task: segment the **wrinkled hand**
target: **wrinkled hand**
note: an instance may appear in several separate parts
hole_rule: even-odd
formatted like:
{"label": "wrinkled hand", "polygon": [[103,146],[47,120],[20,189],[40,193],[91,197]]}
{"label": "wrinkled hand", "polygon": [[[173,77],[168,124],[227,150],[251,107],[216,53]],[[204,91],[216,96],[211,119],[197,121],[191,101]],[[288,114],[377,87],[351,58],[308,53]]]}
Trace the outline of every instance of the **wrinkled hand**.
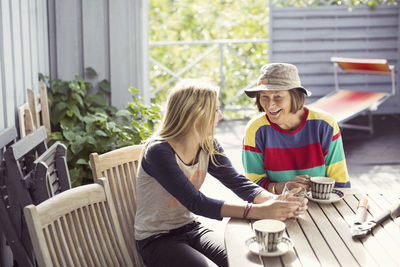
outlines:
{"label": "wrinkled hand", "polygon": [[291,180],[289,181],[294,182],[295,182],[300,184],[304,186],[308,186],[309,185],[311,176],[307,175],[300,175],[295,177]]}
{"label": "wrinkled hand", "polygon": [[310,180],[311,176],[307,175],[298,175],[290,180],[283,182],[281,182],[277,183],[276,188],[277,193],[282,193],[284,187],[287,182],[295,182],[299,184],[299,186],[301,186],[305,188],[308,192],[309,188]]}

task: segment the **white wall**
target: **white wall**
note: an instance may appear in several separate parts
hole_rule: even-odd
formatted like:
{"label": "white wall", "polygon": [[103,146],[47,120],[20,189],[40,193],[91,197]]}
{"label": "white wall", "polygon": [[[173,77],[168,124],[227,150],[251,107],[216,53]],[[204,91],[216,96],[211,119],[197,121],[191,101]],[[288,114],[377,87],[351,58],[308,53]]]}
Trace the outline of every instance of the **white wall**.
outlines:
{"label": "white wall", "polygon": [[47,5],[46,0],[0,0],[0,105],[0,130],[11,126],[18,125],[16,118],[17,108],[26,101],[26,88],[30,88],[37,91],[38,83],[38,72],[49,74],[49,68],[48,38],[47,25]]}
{"label": "white wall", "polygon": [[[49,75],[49,53],[47,23],[47,0],[0,0],[0,131],[6,128],[14,126],[18,126],[17,115],[17,108],[26,101],[26,88],[31,88],[37,92],[38,88],[38,72]],[[5,267],[12,266],[12,255],[0,231],[0,265]]]}
{"label": "white wall", "polygon": [[132,101],[131,94],[128,90],[129,86],[139,89],[142,96],[148,96],[149,81],[148,74],[148,47],[147,24],[148,5],[147,1],[139,0],[74,0],[64,1],[48,0],[49,8],[52,12],[49,18],[51,53],[51,76],[66,80],[72,80],[76,72],[84,78],[86,67],[93,67],[100,76],[94,82],[106,79],[111,82],[112,93],[111,99],[113,106],[124,107],[128,101]]}

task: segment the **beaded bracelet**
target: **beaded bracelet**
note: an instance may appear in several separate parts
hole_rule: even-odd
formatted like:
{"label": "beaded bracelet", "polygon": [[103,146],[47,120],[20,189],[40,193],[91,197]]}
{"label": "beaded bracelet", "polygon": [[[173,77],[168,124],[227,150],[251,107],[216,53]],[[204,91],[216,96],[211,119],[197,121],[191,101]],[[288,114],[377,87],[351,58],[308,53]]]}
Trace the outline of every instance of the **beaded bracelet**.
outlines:
{"label": "beaded bracelet", "polygon": [[253,205],[252,204],[251,202],[248,206],[245,207],[248,207],[247,212],[246,210],[245,214],[244,218],[246,219]]}

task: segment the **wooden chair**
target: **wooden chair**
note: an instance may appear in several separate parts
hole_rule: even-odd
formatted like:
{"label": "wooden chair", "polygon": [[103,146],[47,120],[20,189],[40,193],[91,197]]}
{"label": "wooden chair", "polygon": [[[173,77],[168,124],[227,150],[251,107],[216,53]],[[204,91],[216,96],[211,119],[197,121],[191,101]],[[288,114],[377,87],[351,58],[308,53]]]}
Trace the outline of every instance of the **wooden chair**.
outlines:
{"label": "wooden chair", "polygon": [[47,90],[46,84],[42,82],[39,82],[39,96],[35,96],[35,94],[33,90],[29,89],[27,89],[27,93],[29,106],[33,113],[33,120],[37,128],[38,128],[42,125],[46,127],[46,128],[49,132],[51,131],[49,111],[48,103]]}
{"label": "wooden chair", "polygon": [[20,133],[20,137],[22,138],[33,131],[41,126],[45,126],[48,132],[51,132],[50,117],[49,112],[47,92],[47,87],[43,82],[39,82],[39,96],[36,96],[34,91],[30,89],[27,89],[27,102],[18,108],[18,114]]}
{"label": "wooden chair", "polygon": [[125,147],[108,152],[101,155],[93,152],[90,156],[90,161],[94,180],[97,181],[101,177],[105,177],[108,181],[110,185],[112,198],[116,208],[118,220],[121,226],[122,231],[126,244],[130,248],[129,252],[132,260],[137,266],[145,266],[140,255],[137,251],[136,242],[134,236],[134,225],[136,209],[136,187],[137,169],[142,151],[144,147],[143,145],[133,145],[131,146]]}
{"label": "wooden chair", "polygon": [[[309,105],[310,107],[319,108],[332,114],[342,128],[347,128],[363,130],[366,130],[373,134],[372,111],[376,110],[380,104],[381,104],[396,93],[395,80],[395,75],[394,66],[388,64],[387,60],[383,59],[364,59],[346,58],[332,57],[331,60],[334,65],[335,91]],[[361,88],[358,90],[354,90],[344,89],[339,86],[339,78],[338,80],[339,68],[344,72],[342,73],[376,75],[386,75],[391,77],[391,91],[387,90],[382,90],[376,87],[376,91],[366,91]],[[360,114],[366,112],[368,116],[368,125],[358,125],[346,123],[346,122]]]}
{"label": "wooden chair", "polygon": [[66,146],[59,142],[56,142],[39,157],[35,160],[34,165],[34,170],[35,192],[34,196],[33,203],[40,203],[45,200],[55,195],[71,188],[70,178],[67,164],[66,155],[67,150]]}
{"label": "wooden chair", "polygon": [[46,140],[47,136],[45,128],[41,127],[8,147],[4,153],[5,163],[5,174],[3,177],[2,193],[4,198],[1,202],[5,207],[1,212],[0,216],[7,222],[3,230],[6,236],[7,241],[12,250],[14,258],[20,266],[35,266],[34,256],[31,243],[29,237],[28,230],[23,217],[23,207],[32,203],[36,193],[34,189],[35,185],[32,175],[34,168],[34,162],[37,156],[43,154],[47,148]]}
{"label": "wooden chair", "polygon": [[21,206],[21,213],[23,207],[33,203],[32,196],[35,194],[34,185],[32,174],[35,166],[34,162],[38,156],[42,155],[47,149],[47,145],[46,141],[47,135],[45,128],[43,126],[18,141],[7,149],[5,153],[6,169],[7,170],[6,183],[8,187],[16,198],[15,203]]}
{"label": "wooden chair", "polygon": [[131,260],[121,232],[116,213],[109,188],[106,179],[99,179],[98,183],[80,186],[63,192],[47,200],[36,206],[32,205],[25,207],[24,212],[37,261],[39,266],[134,266]]}
{"label": "wooden chair", "polygon": [[15,143],[17,136],[17,132],[15,127],[10,127],[5,129],[0,132],[0,154],[2,155],[7,148],[8,147],[13,144]]}
{"label": "wooden chair", "polygon": [[4,155],[6,149],[16,142],[17,135],[17,131],[15,127],[10,127],[0,132],[0,233],[4,235],[7,241],[8,246],[10,247],[14,255],[18,255],[20,257],[14,257],[19,266],[33,266],[33,261],[32,257],[27,257],[24,255],[28,255],[24,246],[20,240],[18,235],[14,228],[14,223],[9,215],[9,212],[11,208],[10,202],[10,198],[7,186],[6,185],[6,169]]}
{"label": "wooden chair", "polygon": [[33,115],[28,103],[25,103],[19,107],[18,108],[18,119],[19,123],[20,137],[22,138],[32,132],[36,129],[36,126],[33,121]]}
{"label": "wooden chair", "polygon": [[28,230],[23,217],[23,208],[32,203],[37,204],[71,187],[66,159],[66,147],[60,143],[57,142],[47,149],[46,139],[47,135],[44,126],[41,127],[8,147],[4,154],[5,159],[2,189],[3,200],[0,204],[4,205],[5,208],[0,208],[0,214],[5,223],[4,230],[7,241],[11,246],[14,258],[20,266],[35,266],[32,246],[28,234]]}

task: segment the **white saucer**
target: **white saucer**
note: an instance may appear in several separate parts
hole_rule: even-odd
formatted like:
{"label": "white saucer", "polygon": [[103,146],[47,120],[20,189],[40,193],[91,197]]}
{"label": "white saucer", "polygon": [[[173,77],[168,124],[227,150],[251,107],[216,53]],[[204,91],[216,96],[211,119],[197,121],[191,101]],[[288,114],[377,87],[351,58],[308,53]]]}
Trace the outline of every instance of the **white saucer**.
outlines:
{"label": "white saucer", "polygon": [[293,248],[293,242],[290,238],[286,237],[282,237],[281,241],[278,245],[276,251],[272,252],[265,251],[261,251],[259,250],[259,246],[257,242],[256,238],[255,236],[250,238],[245,242],[250,251],[258,255],[269,257],[278,256],[282,255],[289,251],[289,250]]}
{"label": "white saucer", "polygon": [[327,204],[336,202],[344,198],[344,193],[339,190],[335,189],[334,188],[330,195],[330,198],[328,199],[317,199],[313,198],[311,192],[307,192],[307,198],[315,202],[321,203],[323,204]]}

